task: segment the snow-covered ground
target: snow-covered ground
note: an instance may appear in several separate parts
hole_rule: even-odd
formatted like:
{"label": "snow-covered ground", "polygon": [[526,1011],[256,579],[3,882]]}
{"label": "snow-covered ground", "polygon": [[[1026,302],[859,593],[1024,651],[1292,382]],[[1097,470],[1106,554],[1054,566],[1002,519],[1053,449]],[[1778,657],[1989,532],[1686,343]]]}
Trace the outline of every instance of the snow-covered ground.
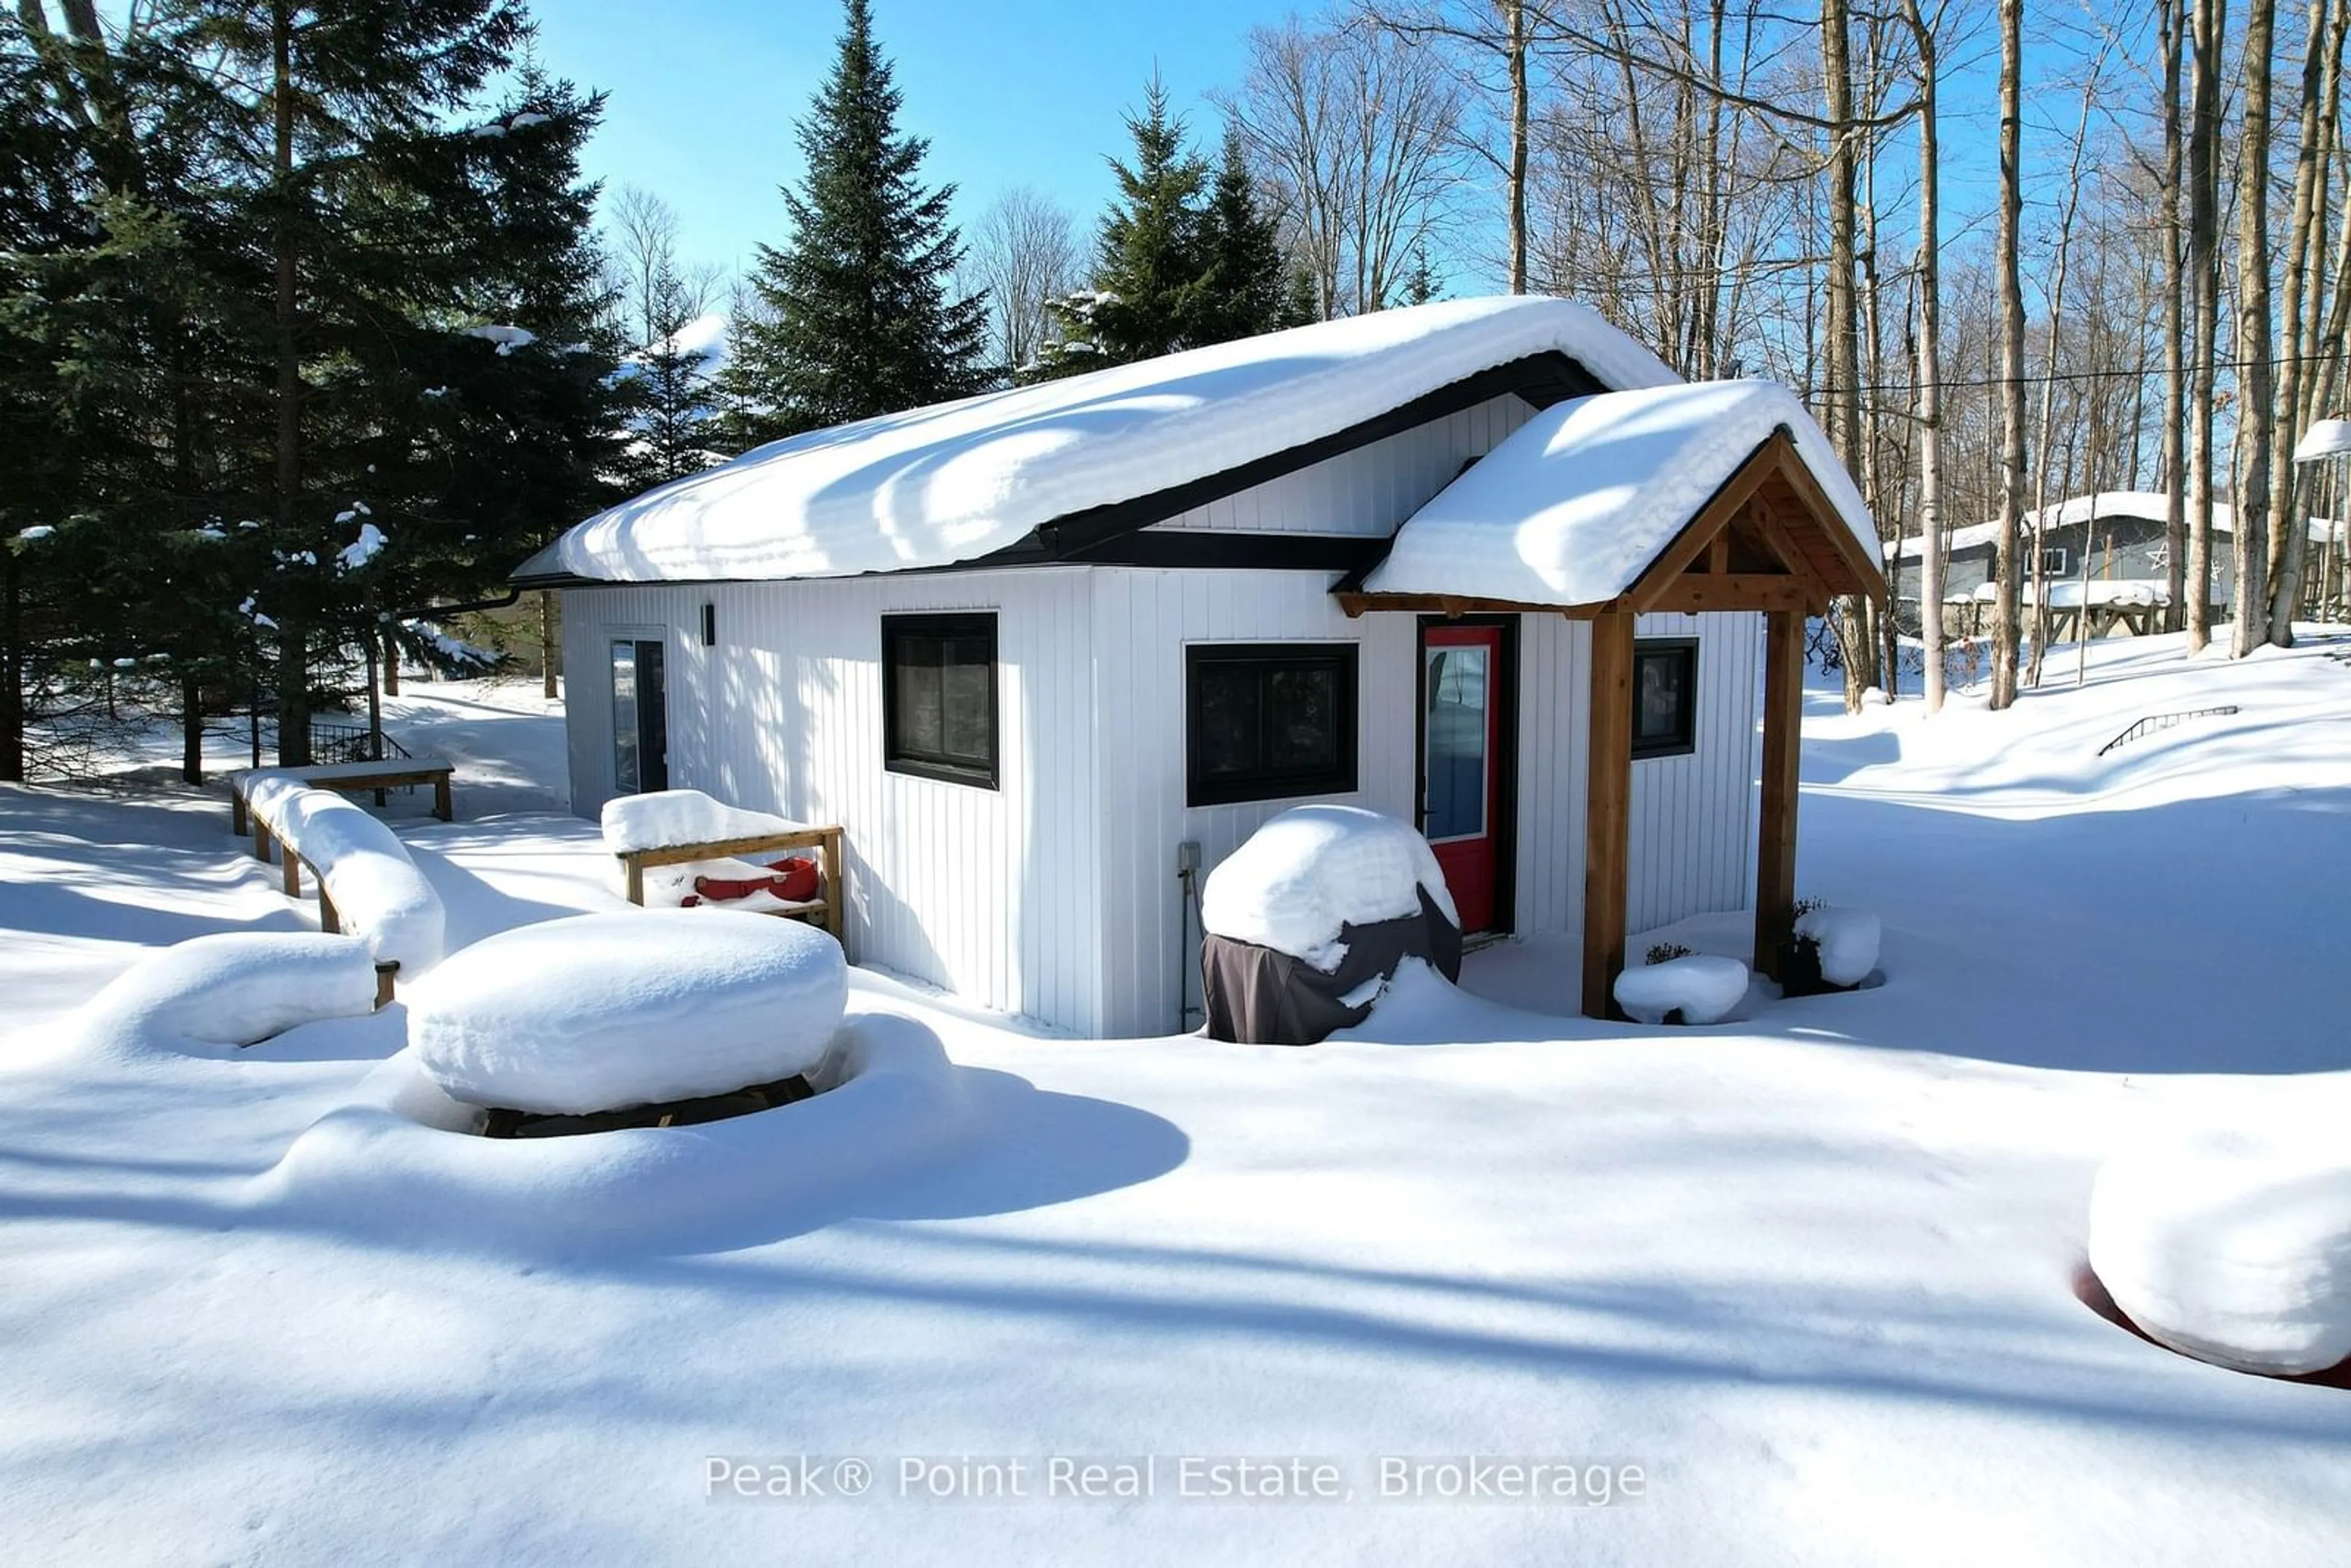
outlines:
{"label": "snow-covered ground", "polygon": [[[1572,953],[1533,942],[1474,954],[1460,994],[1412,969],[1354,1036],[1305,1050],[1040,1038],[971,1019],[874,975],[853,975],[851,1013],[904,1012],[945,1042],[962,1131],[892,1174],[678,1216],[674,1233],[603,1232],[577,1155],[519,1167],[536,1223],[402,1205],[400,1173],[347,1163],[333,1197],[289,1203],[279,1159],[402,1042],[402,1013],[311,1023],[234,1057],[103,1054],[76,1045],[74,1009],[147,948],[215,930],[300,930],[311,918],[229,839],[218,800],[163,793],[0,790],[0,1538],[26,1561],[877,1561],[2329,1563],[2351,1553],[2351,1393],[2223,1372],[2120,1333],[2074,1296],[2097,1165],[2168,1119],[2256,1120],[2351,1091],[2351,642],[2184,665],[2169,640],[2103,643],[2077,693],[2067,650],[2012,715],[1876,708],[1849,718],[1816,693],[1806,721],[1801,891],[1883,916],[1882,987],[1786,1003],[1756,991],[1719,1026],[1654,1030],[1575,1020]],[[458,823],[392,814],[447,905],[453,950],[506,926],[619,904],[595,827],[559,815],[560,730],[525,695],[437,688],[402,701],[402,737],[458,759]],[[1441,1490],[1470,1458],[1606,1469],[1614,1504],[1383,1495],[1384,1479]],[[1054,1497],[1052,1460],[1159,1458],[1149,1499]],[[870,1473],[863,1497],[743,1501],[712,1476],[801,1479],[801,1458],[829,1494]],[[1321,1463],[1345,1496],[1305,1502],[1182,1495],[1196,1486],[1316,1483]],[[2095,754],[2139,716],[2227,704],[2241,709]],[[1732,916],[1661,934],[1703,952],[1744,950]],[[705,1132],[671,1129],[678,1161],[712,1176]],[[780,1133],[833,1095],[768,1113]],[[1028,1495],[934,1499],[958,1485]]]}

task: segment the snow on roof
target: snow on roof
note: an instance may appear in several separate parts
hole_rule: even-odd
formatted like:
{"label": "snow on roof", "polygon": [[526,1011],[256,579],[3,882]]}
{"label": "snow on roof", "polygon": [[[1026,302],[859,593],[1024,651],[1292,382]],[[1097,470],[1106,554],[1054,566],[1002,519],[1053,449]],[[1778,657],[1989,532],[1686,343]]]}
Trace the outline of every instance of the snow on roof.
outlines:
{"label": "snow on roof", "polygon": [[1792,433],[1799,455],[1867,558],[1879,559],[1875,525],[1865,504],[1822,432],[1792,393],[1773,382],[1736,381],[1662,385],[1571,400],[1537,414],[1405,522],[1386,559],[1364,582],[1369,592],[1451,595],[1520,603],[1570,606],[1603,602],[1623,593],[1767,438],[1782,427]]}
{"label": "snow on roof", "polygon": [[[2077,527],[2092,519],[2127,518],[2163,523],[2168,517],[2168,499],[2164,492],[2121,491],[2074,497],[2046,509],[2052,528]],[[1992,545],[1997,538],[2000,524],[1997,520],[1946,530],[1946,549],[1959,551]],[[2214,502],[2212,526],[2217,534],[2233,534],[2233,513],[2228,502]],[[2331,521],[2312,517],[2308,521],[2313,541],[2324,542],[2331,538]],[[2028,511],[2020,523],[2026,534],[2039,531],[2041,513]],[[1903,538],[1903,552],[1916,556],[1921,539],[1913,534]]]}
{"label": "snow on roof", "polygon": [[2351,420],[2336,419],[2320,419],[2313,423],[2301,437],[2291,455],[2295,463],[2311,462],[2351,452]]}
{"label": "snow on roof", "polygon": [[1631,388],[1671,382],[1674,374],[1648,350],[1575,302],[1536,296],[1451,300],[1326,322],[793,436],[638,497],[573,528],[517,575],[559,573],[616,580],[808,578],[892,571],[967,561],[1018,541],[1038,526],[1092,507],[1140,498],[1330,436],[1455,382],[1528,356],[1555,351],[1575,359],[1604,384]]}

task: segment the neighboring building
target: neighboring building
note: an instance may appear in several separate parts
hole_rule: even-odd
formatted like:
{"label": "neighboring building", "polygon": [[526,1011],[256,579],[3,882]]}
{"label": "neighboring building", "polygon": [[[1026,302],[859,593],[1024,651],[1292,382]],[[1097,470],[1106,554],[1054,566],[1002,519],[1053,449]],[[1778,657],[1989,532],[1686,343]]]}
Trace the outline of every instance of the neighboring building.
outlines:
{"label": "neighboring building", "polygon": [[1755,902],[1760,876],[1766,933],[1783,926],[1792,894],[1795,752],[1804,615],[1835,592],[1883,592],[1872,524],[1854,486],[1795,400],[1763,382],[1685,385],[1640,346],[1569,301],[1525,298],[1455,301],[1331,322],[795,437],[640,497],[577,527],[517,572],[517,584],[563,589],[572,808],[590,816],[614,793],[674,785],[847,831],[851,954],[992,1007],[1091,1035],[1173,1031],[1197,994],[1197,928],[1179,869],[1196,851],[1204,873],[1269,817],[1305,800],[1349,800],[1412,821],[1432,838],[1471,930],[1583,933],[1587,1010],[1603,1010],[1627,932]]}
{"label": "neighboring building", "polygon": [[[2048,581],[2079,581],[2086,551],[2089,580],[2094,583],[2126,583],[2147,587],[2161,603],[2168,591],[2167,497],[2161,492],[2106,492],[2070,498],[2050,508],[2045,528],[2038,513],[2027,514],[2020,528],[2024,545],[2041,551]],[[1992,521],[1952,529],[1946,534],[1945,601],[1970,600],[1993,578],[1998,524]],[[2213,604],[2227,605],[2233,595],[2233,515],[2227,503],[2214,504],[2210,598]],[[1892,562],[1895,598],[1915,601],[1918,593],[1921,539],[1914,536],[1904,538],[1899,555]],[[2313,519],[2309,524],[2313,545],[2325,546],[2335,538],[2327,523]],[[2032,559],[2027,556],[2025,579],[2029,596]]]}

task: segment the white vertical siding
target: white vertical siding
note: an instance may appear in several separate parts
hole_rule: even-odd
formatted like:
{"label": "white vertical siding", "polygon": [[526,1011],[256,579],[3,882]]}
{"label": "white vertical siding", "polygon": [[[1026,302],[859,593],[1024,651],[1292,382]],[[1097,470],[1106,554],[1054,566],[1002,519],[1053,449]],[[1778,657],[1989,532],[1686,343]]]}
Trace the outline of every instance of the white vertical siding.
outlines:
{"label": "white vertical siding", "polygon": [[[614,629],[647,626],[666,630],[671,784],[799,820],[841,823],[847,831],[851,954],[943,987],[984,1005],[1086,1031],[1101,1029],[1102,1001],[1091,593],[1083,568],[758,584],[575,590],[566,596],[566,638],[574,810],[592,816],[613,791],[605,643]],[[993,790],[892,773],[883,768],[880,617],[889,612],[969,609],[998,612],[999,788]],[[700,646],[701,605],[716,607],[717,646]]]}
{"label": "white vertical siding", "polygon": [[1581,931],[1585,860],[1584,808],[1588,787],[1587,718],[1591,625],[1557,615],[1531,614],[1520,616],[1519,790],[1516,908],[1516,930],[1522,934]]}
{"label": "white vertical siding", "polygon": [[1635,934],[1696,914],[1744,908],[1751,902],[1754,876],[1756,783],[1760,768],[1759,695],[1762,616],[1750,612],[1713,612],[1698,615],[1660,614],[1639,617],[1635,636],[1698,637],[1696,746],[1690,755],[1635,760],[1631,805],[1627,931]]}
{"label": "white vertical siding", "polygon": [[1173,529],[1388,537],[1409,516],[1457,477],[1464,463],[1490,450],[1533,415],[1534,407],[1514,394],[1507,394],[1322,461],[1171,517],[1153,527]]}
{"label": "white vertical siding", "polygon": [[1289,641],[1359,643],[1357,790],[1311,799],[1344,800],[1413,820],[1416,774],[1415,622],[1409,616],[1371,615],[1350,621],[1331,600],[1325,573],[1103,568],[1094,577],[1098,707],[1101,714],[1104,887],[1102,933],[1110,1030],[1120,1034],[1164,1033],[1177,1027],[1179,983],[1196,996],[1196,943],[1184,938],[1176,870],[1176,845],[1188,839],[1202,844],[1204,870],[1213,868],[1262,823],[1303,798],[1202,808],[1186,806],[1185,648],[1193,643]]}

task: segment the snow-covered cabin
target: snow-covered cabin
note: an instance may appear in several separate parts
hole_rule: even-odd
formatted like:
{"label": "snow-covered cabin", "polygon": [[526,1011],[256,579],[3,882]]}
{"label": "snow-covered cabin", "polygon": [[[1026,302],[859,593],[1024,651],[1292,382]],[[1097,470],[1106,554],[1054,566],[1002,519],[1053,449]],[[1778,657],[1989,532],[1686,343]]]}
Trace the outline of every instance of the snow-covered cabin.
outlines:
{"label": "snow-covered cabin", "polygon": [[1197,998],[1197,925],[1183,867],[1211,868],[1270,816],[1306,799],[1353,802],[1412,821],[1434,841],[1470,932],[1583,934],[1584,1008],[1603,1013],[1628,931],[1761,902],[1758,952],[1769,959],[1792,899],[1795,755],[1804,614],[1835,593],[1884,591],[1874,527],[1853,485],[1801,406],[1767,382],[1684,383],[1638,344],[1572,301],[1515,297],[1445,302],[1299,329],[804,434],[646,494],[578,526],[517,570],[518,585],[562,589],[572,808],[591,815],[616,792],[688,785],[743,806],[846,828],[852,955],[996,1008],[1094,1036],[1176,1030]]}

